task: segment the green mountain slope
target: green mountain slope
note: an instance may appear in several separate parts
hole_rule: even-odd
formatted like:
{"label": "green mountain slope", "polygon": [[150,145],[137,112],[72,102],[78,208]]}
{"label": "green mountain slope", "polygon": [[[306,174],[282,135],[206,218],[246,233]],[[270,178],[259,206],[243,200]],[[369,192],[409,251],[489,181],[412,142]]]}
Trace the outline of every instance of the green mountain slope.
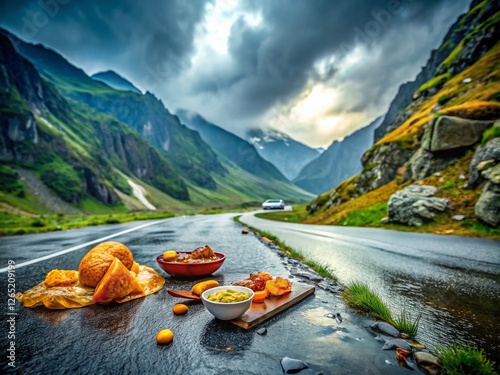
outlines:
{"label": "green mountain slope", "polygon": [[215,150],[228,158],[241,168],[246,171],[257,176],[268,179],[274,179],[282,181],[288,181],[284,175],[271,163],[261,157],[254,147],[254,146],[241,138],[209,122],[199,115],[184,110],[179,113],[184,122],[192,129],[196,130],[201,136],[203,140]]}
{"label": "green mountain slope", "polygon": [[189,200],[189,193],[183,180],[175,168],[152,147],[136,133],[112,117],[96,112],[77,102],[69,101],[62,97],[54,87],[41,78],[34,67],[17,53],[8,38],[0,33],[1,56],[0,102],[1,124],[0,153],[4,173],[15,177],[14,167],[20,167],[30,169],[65,202],[77,204],[90,197],[106,205],[122,204],[114,189],[130,194],[130,188],[122,175],[135,176],[177,199]]}
{"label": "green mountain slope", "polygon": [[[261,178],[246,172],[210,148],[197,133],[180,124],[178,118],[170,115],[161,102],[150,94],[142,95],[132,92],[121,92],[91,79],[56,53],[39,46],[37,67],[14,49],[22,44],[13,45],[16,39],[5,30],[0,35],[0,215],[60,212],[110,213],[144,209],[144,205],[137,200],[128,181],[141,185],[145,190],[146,197],[157,209],[189,212],[212,207],[233,207],[244,202],[261,201],[273,194],[291,200],[310,200],[309,195],[287,182],[279,182],[273,178]],[[146,121],[145,131],[153,129],[147,122],[154,120],[160,124],[158,132],[164,131],[163,142],[158,142],[162,135],[155,132],[150,133],[151,140],[156,133],[156,142],[148,142],[134,127],[119,120],[115,117],[92,108],[83,101],[71,99],[69,92],[55,85],[57,80],[47,81],[49,68],[58,72],[59,84],[74,93],[77,88],[90,100],[103,105],[109,95],[119,99],[119,106],[109,106],[126,119],[136,118],[138,122]],[[127,104],[124,114],[120,111],[122,101]],[[38,69],[45,71],[44,75],[39,74]]]}
{"label": "green mountain slope", "polygon": [[[500,119],[500,4],[494,0],[472,1],[470,9],[451,28],[438,50],[448,52],[438,61],[432,58],[422,71],[432,71],[430,78],[414,88],[411,103],[401,109],[380,135],[378,142],[362,156],[363,169],[360,174],[339,184],[336,188],[317,197],[310,205],[310,215],[306,221],[311,223],[342,224],[361,223],[365,225],[386,226],[380,219],[388,214],[387,208],[390,196],[411,183],[438,187],[438,196],[448,199],[454,210],[435,216],[436,223],[429,217],[421,230],[442,233],[472,234],[492,234],[483,226],[496,227],[500,225],[499,196],[500,187],[494,176],[500,162],[497,138],[500,134],[496,120]],[[456,215],[463,215],[462,222],[452,219]],[[487,160],[491,164],[478,166],[481,162]]]}
{"label": "green mountain slope", "polygon": [[65,96],[85,104],[98,111],[114,117],[134,130],[154,146],[179,169],[184,178],[203,188],[215,189],[216,185],[211,173],[224,174],[225,170],[214,153],[203,141],[198,134],[182,125],[177,117],[172,115],[154,95],[148,92],[144,94],[128,91],[117,90],[88,76],[80,69],[74,66],[58,53],[39,44],[35,45],[20,40],[8,33],[9,38],[15,41],[17,50],[26,58],[33,63],[42,76],[57,87],[60,92]]}
{"label": "green mountain slope", "polygon": [[125,91],[132,91],[141,94],[141,91],[130,82],[123,77],[119,75],[114,71],[108,70],[108,71],[96,73],[91,76],[92,79],[102,82],[115,89]]}

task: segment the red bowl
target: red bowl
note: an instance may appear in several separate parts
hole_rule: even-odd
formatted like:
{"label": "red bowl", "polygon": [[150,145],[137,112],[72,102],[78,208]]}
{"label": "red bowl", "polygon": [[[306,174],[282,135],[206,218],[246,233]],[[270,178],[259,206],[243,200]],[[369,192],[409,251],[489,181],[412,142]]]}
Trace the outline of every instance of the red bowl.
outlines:
{"label": "red bowl", "polygon": [[[226,257],[224,253],[214,252],[218,259],[217,260],[193,263],[168,262],[163,260],[163,254],[158,256],[156,259],[158,264],[164,271],[172,276],[191,277],[205,276],[210,275],[220,268]],[[176,252],[179,254],[189,254],[192,252]]]}

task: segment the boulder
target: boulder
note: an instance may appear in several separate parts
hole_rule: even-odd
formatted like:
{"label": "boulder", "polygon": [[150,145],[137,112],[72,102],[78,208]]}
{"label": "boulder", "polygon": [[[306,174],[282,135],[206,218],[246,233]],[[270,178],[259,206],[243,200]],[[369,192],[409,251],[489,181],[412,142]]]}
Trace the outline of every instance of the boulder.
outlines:
{"label": "boulder", "polygon": [[419,351],[414,353],[414,358],[418,365],[426,369],[427,371],[432,370],[436,370],[436,372],[429,372],[432,373],[439,373],[440,364],[439,361],[438,357],[430,353],[422,351]]}
{"label": "boulder", "polygon": [[[377,321],[371,325],[371,328],[377,331],[394,337],[398,337],[400,333],[395,327],[388,323],[380,321]],[[389,339],[393,339],[392,337]]]}
{"label": "boulder", "polygon": [[414,226],[420,226],[426,221],[432,221],[436,213],[444,212],[451,207],[448,199],[433,197],[437,191],[437,187],[421,185],[411,185],[391,195],[388,204],[388,215],[390,222],[394,222]]}
{"label": "boulder", "polygon": [[488,181],[483,189],[482,193],[475,206],[475,213],[478,218],[482,221],[494,227],[500,227],[500,185],[492,182],[493,181]]}
{"label": "boulder", "polygon": [[492,182],[492,183],[500,185],[500,164],[497,164],[481,171],[481,176],[486,179]]}
{"label": "boulder", "polygon": [[425,129],[421,147],[426,150],[431,152],[451,150],[471,146],[477,143],[482,139],[482,135],[484,131],[493,125],[494,121],[488,121],[472,120],[451,116],[440,116],[432,119]]}
{"label": "boulder", "polygon": [[354,194],[361,195],[373,190],[390,182],[397,176],[398,169],[406,163],[414,152],[414,150],[410,149],[401,148],[396,142],[392,142],[373,147],[372,149],[366,152],[362,159],[363,170],[355,182]]}
{"label": "boulder", "polygon": [[451,156],[437,155],[423,148],[419,148],[412,156],[408,162],[408,167],[403,177],[404,182],[412,178],[417,181],[425,178],[445,169],[451,165],[455,164],[459,157]]}
{"label": "boulder", "polygon": [[472,160],[469,167],[469,179],[467,183],[468,186],[473,186],[479,182],[480,178],[480,171],[484,170],[490,167],[494,164],[500,161],[500,137],[492,139],[485,144],[478,147],[475,152]]}
{"label": "boulder", "polygon": [[421,180],[433,173],[430,166],[434,155],[430,152],[420,147],[413,155],[409,160],[408,165],[407,172],[404,177],[404,181],[406,181],[410,178],[413,178],[415,180]]}

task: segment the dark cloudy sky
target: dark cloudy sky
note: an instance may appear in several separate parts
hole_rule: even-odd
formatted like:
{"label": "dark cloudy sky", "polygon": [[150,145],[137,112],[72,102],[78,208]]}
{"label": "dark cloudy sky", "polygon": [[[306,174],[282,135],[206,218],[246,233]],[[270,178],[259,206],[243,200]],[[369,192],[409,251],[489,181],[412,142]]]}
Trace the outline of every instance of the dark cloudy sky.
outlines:
{"label": "dark cloudy sky", "polygon": [[385,112],[401,83],[414,78],[429,56],[431,49],[438,47],[450,26],[469,6],[470,0],[145,0],[107,1],[103,0],[2,0],[0,7],[0,24],[28,41],[39,42],[60,52],[73,63],[91,74],[104,70],[112,69],[130,80],[142,90],[149,90],[161,98],[170,111],[185,108],[199,113],[212,122],[240,135],[250,127],[271,127],[285,132],[311,146],[325,146],[361,127]]}

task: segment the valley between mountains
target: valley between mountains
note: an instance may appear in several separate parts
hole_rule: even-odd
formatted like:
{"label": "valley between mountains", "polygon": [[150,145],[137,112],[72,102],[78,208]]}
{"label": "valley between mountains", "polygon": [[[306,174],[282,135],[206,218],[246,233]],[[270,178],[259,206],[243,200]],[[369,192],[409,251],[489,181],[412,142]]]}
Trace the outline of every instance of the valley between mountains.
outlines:
{"label": "valley between mountains", "polygon": [[[135,212],[184,213],[257,207],[267,198],[279,198],[295,205],[294,215],[276,214],[273,218],[306,223],[377,227],[447,234],[500,238],[500,160],[499,3],[491,0],[474,0],[468,11],[459,17],[413,81],[403,83],[385,114],[373,120],[370,124],[323,149],[313,149],[274,129],[253,129],[241,138],[188,109],[171,113],[167,105],[150,92],[143,93],[132,83],[111,69],[90,76],[59,53],[44,45],[27,42],[8,30],[0,29],[0,213],[5,228],[14,227],[22,221],[25,227],[48,228],[47,215],[121,215]],[[26,229],[10,230],[2,234],[25,233]]]}

